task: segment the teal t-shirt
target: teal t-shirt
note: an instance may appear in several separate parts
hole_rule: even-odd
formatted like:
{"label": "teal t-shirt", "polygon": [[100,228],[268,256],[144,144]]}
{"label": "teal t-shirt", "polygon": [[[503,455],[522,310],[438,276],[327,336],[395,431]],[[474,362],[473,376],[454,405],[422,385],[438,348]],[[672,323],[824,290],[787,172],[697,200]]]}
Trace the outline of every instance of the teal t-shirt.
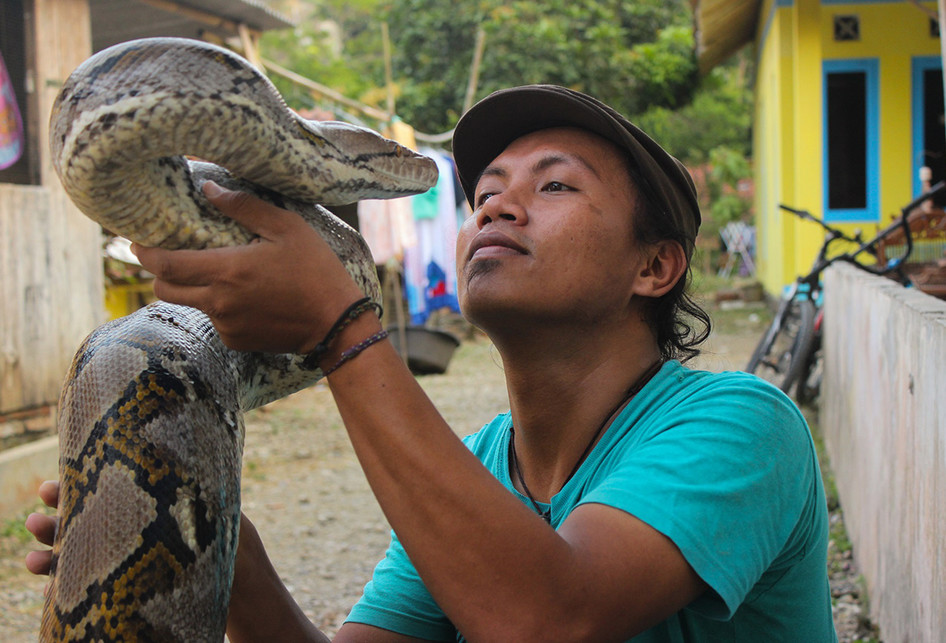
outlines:
{"label": "teal t-shirt", "polygon": [[[606,504],[630,513],[670,538],[711,591],[668,619],[631,639],[634,643],[701,642],[836,642],[826,565],[828,529],[827,510],[816,454],[805,420],[792,402],[773,386],[747,373],[711,373],[687,369],[676,362],[668,362],[615,420],[571,480],[551,500],[552,527],[559,526],[576,506],[586,503]],[[463,640],[427,591],[395,535],[387,552],[348,619],[428,640]],[[513,488],[508,465],[510,418],[507,412],[464,441],[496,478],[529,507],[532,503]]]}

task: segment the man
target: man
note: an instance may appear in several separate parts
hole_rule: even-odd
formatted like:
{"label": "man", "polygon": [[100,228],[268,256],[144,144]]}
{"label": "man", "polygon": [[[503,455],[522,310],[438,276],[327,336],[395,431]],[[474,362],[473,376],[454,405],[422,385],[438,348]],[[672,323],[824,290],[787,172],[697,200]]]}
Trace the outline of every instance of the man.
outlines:
{"label": "man", "polygon": [[[706,318],[684,292],[699,220],[695,191],[685,168],[615,111],[585,95],[555,86],[527,86],[496,93],[474,106],[458,123],[453,146],[461,182],[474,210],[460,230],[457,246],[458,296],[465,316],[489,334],[503,360],[511,408],[461,443],[439,415],[383,335],[377,317],[362,314],[336,335],[321,360],[357,455],[397,536],[338,636],[337,641],[469,640],[474,641],[835,641],[826,573],[827,516],[815,452],[802,416],[780,392],[750,375],[693,372],[675,360],[691,356],[706,334],[690,326]],[[243,195],[210,188],[207,194],[220,209],[260,236],[260,242],[241,248],[193,252],[138,249],[142,264],[157,275],[157,296],[207,311],[225,342],[236,349],[311,352],[360,292],[324,243],[296,217]],[[251,523],[243,522],[227,630],[231,640],[323,640],[280,582]],[[50,520],[35,518],[30,528],[46,541]],[[39,572],[47,558],[38,554],[27,564]]]}

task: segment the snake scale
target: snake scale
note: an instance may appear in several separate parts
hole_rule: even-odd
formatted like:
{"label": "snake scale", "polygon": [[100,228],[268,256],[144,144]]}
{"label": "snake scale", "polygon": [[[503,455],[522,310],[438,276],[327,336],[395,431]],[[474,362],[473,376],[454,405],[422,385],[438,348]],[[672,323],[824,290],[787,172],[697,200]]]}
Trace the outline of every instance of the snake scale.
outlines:
{"label": "snake scale", "polygon": [[[63,386],[59,409],[60,459],[60,520],[54,544],[50,584],[41,624],[40,641],[223,641],[240,517],[240,471],[244,430],[242,413],[314,383],[322,372],[304,367],[301,356],[238,352],[225,348],[205,314],[190,308],[159,302],[95,329],[79,348]],[[54,165],[68,195],[83,212],[109,230],[142,244],[170,248],[203,248],[248,243],[253,235],[209,205],[199,187],[210,178],[231,189],[245,190],[299,214],[322,235],[369,298],[381,299],[374,262],[361,236],[320,206],[420,193],[437,181],[434,162],[369,130],[338,122],[308,122],[290,111],[272,84],[244,59],[223,48],[190,39],[157,38],[127,42],[99,52],[78,67],[63,85],[51,112],[50,143]]]}

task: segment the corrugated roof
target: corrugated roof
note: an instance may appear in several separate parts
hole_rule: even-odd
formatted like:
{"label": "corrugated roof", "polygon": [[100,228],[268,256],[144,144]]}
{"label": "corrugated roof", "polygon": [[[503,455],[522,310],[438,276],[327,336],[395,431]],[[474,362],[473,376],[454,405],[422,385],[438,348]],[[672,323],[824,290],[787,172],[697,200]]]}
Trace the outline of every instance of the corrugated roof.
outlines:
{"label": "corrugated roof", "polygon": [[696,45],[700,71],[705,74],[755,38],[761,4],[761,0],[691,0],[696,26]]}
{"label": "corrugated roof", "polygon": [[252,30],[261,31],[286,28],[293,26],[291,21],[257,0],[90,0],[93,50],[98,51],[119,42],[145,37],[169,36],[199,38],[208,33],[224,39],[237,35],[235,28],[237,24],[244,24]]}

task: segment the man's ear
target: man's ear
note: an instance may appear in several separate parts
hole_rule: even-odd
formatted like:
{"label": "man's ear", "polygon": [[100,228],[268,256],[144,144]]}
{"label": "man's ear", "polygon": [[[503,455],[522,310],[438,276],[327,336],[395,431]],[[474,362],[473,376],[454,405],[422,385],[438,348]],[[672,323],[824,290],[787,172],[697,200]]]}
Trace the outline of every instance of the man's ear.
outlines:
{"label": "man's ear", "polygon": [[687,267],[687,261],[684,249],[678,242],[670,240],[663,240],[646,247],[643,251],[645,260],[642,265],[635,281],[634,294],[647,297],[658,298],[670,291],[685,274]]}

